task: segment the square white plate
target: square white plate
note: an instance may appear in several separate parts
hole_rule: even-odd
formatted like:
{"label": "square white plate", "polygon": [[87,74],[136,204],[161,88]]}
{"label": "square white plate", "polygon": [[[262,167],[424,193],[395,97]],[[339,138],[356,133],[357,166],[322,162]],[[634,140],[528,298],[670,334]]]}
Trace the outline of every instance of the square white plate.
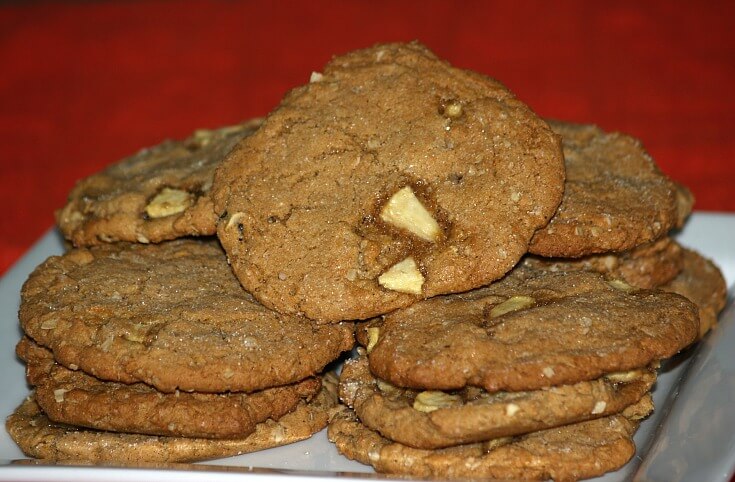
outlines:
{"label": "square white plate", "polygon": [[[635,437],[638,448],[637,456],[621,470],[597,479],[607,481],[638,480],[669,482],[687,480],[729,482],[735,470],[735,348],[735,309],[731,304],[721,316],[720,325],[701,342],[664,365],[654,391],[655,413],[644,422]],[[123,481],[146,480],[211,480],[246,479],[273,482],[277,480],[358,479],[375,476],[370,468],[340,456],[323,431],[308,440],[287,446],[201,464],[173,466],[167,469],[63,466],[40,463],[16,462],[25,458],[4,429],[0,431],[0,480],[112,480]],[[20,288],[30,272],[48,256],[63,253],[63,246],[59,235],[52,229],[0,280],[0,417],[3,421],[29,393],[24,376],[24,367],[15,356],[14,347],[21,335],[17,317]],[[691,247],[717,262],[723,271],[729,287],[735,282],[735,214],[695,213],[677,238],[683,245]]]}

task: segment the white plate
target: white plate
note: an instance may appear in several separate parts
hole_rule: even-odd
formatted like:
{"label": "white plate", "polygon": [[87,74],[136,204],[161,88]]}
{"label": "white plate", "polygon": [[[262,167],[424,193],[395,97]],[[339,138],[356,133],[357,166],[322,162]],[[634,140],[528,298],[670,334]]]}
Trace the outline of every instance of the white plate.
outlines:
{"label": "white plate", "polygon": [[[729,347],[735,347],[735,308],[731,305],[721,317],[720,325],[705,340],[664,366],[654,392],[656,412],[643,423],[635,438],[639,449],[635,458],[622,469],[598,479],[606,481],[638,480],[670,482],[678,480],[729,482],[735,469],[735,351]],[[323,431],[311,439],[288,446],[190,466],[182,465],[166,469],[62,466],[10,462],[25,457],[3,429],[0,433],[0,480],[202,480],[250,479],[271,482],[281,479],[289,481],[340,478],[344,480],[371,477],[370,468],[340,456]],[[49,231],[0,281],[0,417],[4,420],[29,393],[25,380],[23,366],[14,356],[14,347],[21,335],[17,318],[20,287],[32,270],[48,256],[63,252],[62,243],[55,231]],[[735,280],[735,215],[707,213],[695,213],[678,237],[680,242],[715,260],[723,271],[730,287]]]}

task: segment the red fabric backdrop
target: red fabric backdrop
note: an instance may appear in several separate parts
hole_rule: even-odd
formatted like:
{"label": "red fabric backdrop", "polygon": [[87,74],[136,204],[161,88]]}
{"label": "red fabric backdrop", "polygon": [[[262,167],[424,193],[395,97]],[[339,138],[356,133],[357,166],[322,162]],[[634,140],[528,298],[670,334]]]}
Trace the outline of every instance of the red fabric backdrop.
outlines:
{"label": "red fabric backdrop", "polygon": [[666,173],[690,186],[698,199],[696,209],[735,211],[735,135],[735,37],[733,30],[735,2],[624,1],[620,2],[561,1],[557,2],[331,1],[317,0],[271,3],[201,0],[138,2],[4,3],[0,8],[0,273],[6,269],[53,223],[53,211],[63,205],[66,194],[77,178],[93,173],[109,163],[164,138],[185,136],[195,128],[223,125],[268,112],[289,88],[304,82],[334,54],[384,41],[419,39],[454,64],[484,72],[501,80],[541,115],[599,124],[607,130],[621,130],[640,137]]}

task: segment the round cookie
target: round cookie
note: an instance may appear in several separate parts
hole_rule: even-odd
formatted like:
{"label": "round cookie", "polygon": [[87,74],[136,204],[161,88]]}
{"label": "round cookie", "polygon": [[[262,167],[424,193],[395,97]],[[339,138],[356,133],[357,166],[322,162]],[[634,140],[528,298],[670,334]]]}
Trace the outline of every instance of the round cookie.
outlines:
{"label": "round cookie", "polygon": [[295,384],[265,389],[251,394],[236,393],[210,394],[182,392],[164,394],[143,383],[127,384],[101,381],[79,370],[73,371],[56,364],[51,352],[24,337],[16,348],[16,354],[27,363],[26,373],[29,383],[35,387],[35,399],[45,414],[54,422],[108,431],[179,437],[212,438],[242,438],[253,432],[258,424],[270,419],[277,420],[295,408],[302,399],[309,400],[318,393],[321,385],[319,378],[310,378]]}
{"label": "round cookie", "polygon": [[622,253],[614,253],[590,255],[575,259],[563,258],[546,258],[535,256],[527,256],[524,262],[538,267],[554,270],[565,271],[585,270],[602,273],[609,279],[619,279],[635,287],[649,289],[658,287],[673,280],[681,271],[684,263],[682,249],[680,245],[667,236],[654,242],[644,244]]}
{"label": "round cookie", "polygon": [[596,380],[526,392],[503,392],[491,393],[475,388],[466,388],[458,392],[420,391],[396,387],[374,377],[369,370],[366,356],[345,362],[340,378],[340,394],[342,401],[352,408],[365,426],[396,442],[416,448],[433,449],[507,437],[615,414],[640,400],[651,388],[656,378],[655,369],[644,369],[609,375]]}
{"label": "round cookie", "polygon": [[452,390],[470,386],[481,387],[488,391],[523,391],[599,378],[607,373],[632,370],[673,355],[694,341],[699,329],[696,307],[686,298],[670,293],[636,289],[618,280],[608,281],[601,274],[581,271],[565,272],[539,269],[521,264],[500,281],[471,292],[434,298],[385,315],[382,321],[373,322],[373,339],[368,344],[370,370],[376,376],[398,386],[434,390]]}
{"label": "round cookie", "polygon": [[325,386],[311,402],[300,402],[296,409],[277,421],[269,420],[257,425],[256,430],[246,438],[211,440],[213,439],[169,437],[107,432],[73,427],[51,422],[39,408],[32,396],[22,403],[6,421],[6,428],[11,437],[27,456],[52,461],[67,461],[97,463],[108,463],[137,466],[143,463],[192,462],[231,456],[289,444],[308,438],[325,427],[334,412],[338,407],[334,389],[327,386],[330,382],[325,378]]}
{"label": "round cookie", "polygon": [[52,257],[36,268],[22,288],[19,318],[24,331],[39,344],[50,349],[59,363],[69,368],[78,368],[100,379],[125,383],[144,382],[163,392],[188,391],[219,393],[228,391],[245,392],[296,382],[321,371],[323,367],[353,346],[353,325],[348,323],[317,326],[308,319],[278,314],[262,306],[244,291],[232,273],[219,243],[184,239],[154,245],[120,244],[75,249],[61,256]]}
{"label": "round cookie", "polygon": [[341,453],[349,458],[374,467],[377,472],[400,475],[409,475],[416,478],[469,479],[488,478],[502,480],[576,480],[595,476],[620,468],[635,454],[635,447],[632,437],[638,425],[637,419],[649,412],[653,408],[649,396],[637,404],[635,418],[630,419],[623,415],[616,415],[528,434],[498,447],[479,443],[434,450],[415,449],[389,440],[360,424],[351,409],[338,413],[329,425],[328,434]]}
{"label": "round cookie", "polygon": [[312,75],[312,82],[291,91],[265,121],[261,129],[238,146],[216,170],[213,192],[216,212],[221,216],[216,231],[243,286],[265,305],[284,313],[298,313],[323,322],[371,317],[441,293],[464,291],[486,284],[507,272],[526,251],[533,232],[547,223],[560,201],[563,187],[564,169],[559,142],[548,126],[498,82],[476,73],[454,68],[417,43],[380,45],[334,58],[321,73]]}
{"label": "round cookie", "polygon": [[200,129],[183,141],[168,140],[159,145],[145,149],[108,167],[102,171],[79,181],[69,195],[66,206],[56,213],[57,223],[64,236],[77,246],[88,246],[106,242],[123,241],[149,243],[191,235],[213,235],[216,229],[216,219],[209,193],[215,168],[236,143],[256,130],[261,122],[260,118],[237,125],[213,130]]}
{"label": "round cookie", "polygon": [[727,299],[727,286],[724,278],[718,267],[712,262],[693,250],[683,249],[683,269],[679,275],[661,288],[666,291],[677,293],[689,299],[698,306],[700,321],[699,337],[702,337],[717,324],[718,316],[725,306]]}
{"label": "round cookie", "polygon": [[686,189],[669,180],[658,168],[637,139],[618,133],[606,133],[595,126],[549,121],[551,128],[562,137],[566,169],[566,180],[562,202],[551,221],[534,235],[529,248],[529,253],[550,257],[577,257],[592,254],[625,251],[663,236],[674,227],[681,224],[691,208],[691,197]]}

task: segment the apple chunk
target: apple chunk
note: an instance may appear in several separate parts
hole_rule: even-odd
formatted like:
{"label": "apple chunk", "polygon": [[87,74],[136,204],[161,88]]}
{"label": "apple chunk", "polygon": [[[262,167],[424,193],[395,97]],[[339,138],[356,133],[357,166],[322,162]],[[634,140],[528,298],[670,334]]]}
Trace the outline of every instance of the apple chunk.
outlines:
{"label": "apple chunk", "polygon": [[434,218],[415,195],[412,189],[408,185],[394,193],[380,212],[380,217],[383,221],[396,227],[404,229],[416,236],[426,241],[435,242],[439,237],[441,233],[441,228]]}
{"label": "apple chunk", "polygon": [[147,214],[150,218],[155,219],[177,214],[189,208],[193,203],[193,196],[189,192],[178,189],[174,189],[165,187],[152,199],[145,209]]}
{"label": "apple chunk", "polygon": [[379,284],[385,288],[394,291],[419,295],[422,291],[421,290],[425,279],[419,270],[415,261],[412,257],[408,257],[394,265],[378,277]]}

